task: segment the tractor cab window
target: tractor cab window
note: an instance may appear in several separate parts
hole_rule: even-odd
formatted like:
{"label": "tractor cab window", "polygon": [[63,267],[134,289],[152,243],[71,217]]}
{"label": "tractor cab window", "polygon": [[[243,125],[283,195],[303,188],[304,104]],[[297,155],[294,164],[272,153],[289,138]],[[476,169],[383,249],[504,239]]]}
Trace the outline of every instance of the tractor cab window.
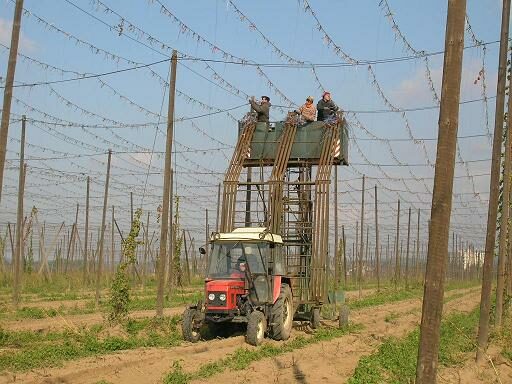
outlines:
{"label": "tractor cab window", "polygon": [[264,243],[248,242],[229,242],[215,242],[211,253],[208,272],[208,277],[213,278],[241,278],[245,277],[246,272],[253,274],[265,274],[268,254],[269,250],[268,244]]}

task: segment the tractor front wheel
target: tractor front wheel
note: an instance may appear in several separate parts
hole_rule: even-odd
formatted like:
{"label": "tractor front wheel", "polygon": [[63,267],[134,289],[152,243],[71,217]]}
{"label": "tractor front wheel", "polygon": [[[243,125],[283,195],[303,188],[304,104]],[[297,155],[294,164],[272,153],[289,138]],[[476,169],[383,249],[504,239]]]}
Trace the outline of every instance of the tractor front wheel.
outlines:
{"label": "tractor front wheel", "polygon": [[201,338],[200,330],[202,323],[202,316],[200,311],[196,309],[192,308],[187,308],[183,314],[182,327],[182,331],[184,340],[195,343]]}
{"label": "tractor front wheel", "polygon": [[267,326],[265,315],[259,311],[252,311],[248,316],[248,321],[247,328],[246,339],[248,343],[254,346],[258,346],[263,342]]}
{"label": "tractor front wheel", "polygon": [[291,334],[293,322],[293,311],[292,292],[288,284],[282,284],[280,288],[280,295],[272,307],[271,312],[272,338],[276,340],[287,340]]}

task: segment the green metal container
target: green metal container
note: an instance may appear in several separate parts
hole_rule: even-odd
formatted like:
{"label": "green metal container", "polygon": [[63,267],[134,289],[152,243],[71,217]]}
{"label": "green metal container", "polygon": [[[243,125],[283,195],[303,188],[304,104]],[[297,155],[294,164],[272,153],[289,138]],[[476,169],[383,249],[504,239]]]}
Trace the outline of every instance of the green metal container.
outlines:
{"label": "green metal container", "polygon": [[[317,121],[298,126],[296,131],[295,138],[288,163],[288,166],[295,166],[303,164],[317,165],[319,161],[325,129],[325,123]],[[256,128],[251,141],[250,156],[244,162],[244,166],[249,166],[270,165],[274,162],[279,142],[285,126],[285,122],[274,122],[272,123],[257,123]],[[340,142],[339,145],[339,155],[335,157],[333,164],[338,165],[348,165],[348,142],[349,138],[345,120],[337,124],[339,131]],[[239,136],[243,129],[243,125],[239,122]]]}

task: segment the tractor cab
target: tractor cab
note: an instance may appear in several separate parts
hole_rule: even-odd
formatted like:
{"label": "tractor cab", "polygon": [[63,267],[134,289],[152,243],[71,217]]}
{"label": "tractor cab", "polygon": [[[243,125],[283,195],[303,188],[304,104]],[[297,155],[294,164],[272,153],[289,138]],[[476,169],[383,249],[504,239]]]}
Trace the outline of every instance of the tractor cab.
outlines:
{"label": "tractor cab", "polygon": [[[221,314],[225,314],[227,318],[236,313],[246,314],[254,307],[260,306],[273,302],[273,286],[281,281],[278,277],[285,275],[285,267],[282,252],[282,243],[281,236],[266,232],[265,228],[239,228],[230,233],[214,233],[211,238],[211,248],[205,287],[207,313],[215,321],[223,321]],[[218,316],[213,315],[218,312]]]}

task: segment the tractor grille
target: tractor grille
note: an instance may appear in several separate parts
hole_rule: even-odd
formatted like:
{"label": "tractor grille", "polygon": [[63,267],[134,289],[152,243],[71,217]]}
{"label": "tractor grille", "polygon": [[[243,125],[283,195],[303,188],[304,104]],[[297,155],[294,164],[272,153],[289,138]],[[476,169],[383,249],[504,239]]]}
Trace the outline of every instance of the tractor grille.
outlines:
{"label": "tractor grille", "polygon": [[[225,292],[219,291],[217,291],[213,292],[208,292],[208,296],[211,294],[215,294],[215,298],[212,300],[211,301],[208,297],[208,304],[210,306],[219,307],[223,307],[227,306],[227,293]],[[221,301],[219,297],[221,293],[222,294],[226,295],[226,300],[222,301]]]}

